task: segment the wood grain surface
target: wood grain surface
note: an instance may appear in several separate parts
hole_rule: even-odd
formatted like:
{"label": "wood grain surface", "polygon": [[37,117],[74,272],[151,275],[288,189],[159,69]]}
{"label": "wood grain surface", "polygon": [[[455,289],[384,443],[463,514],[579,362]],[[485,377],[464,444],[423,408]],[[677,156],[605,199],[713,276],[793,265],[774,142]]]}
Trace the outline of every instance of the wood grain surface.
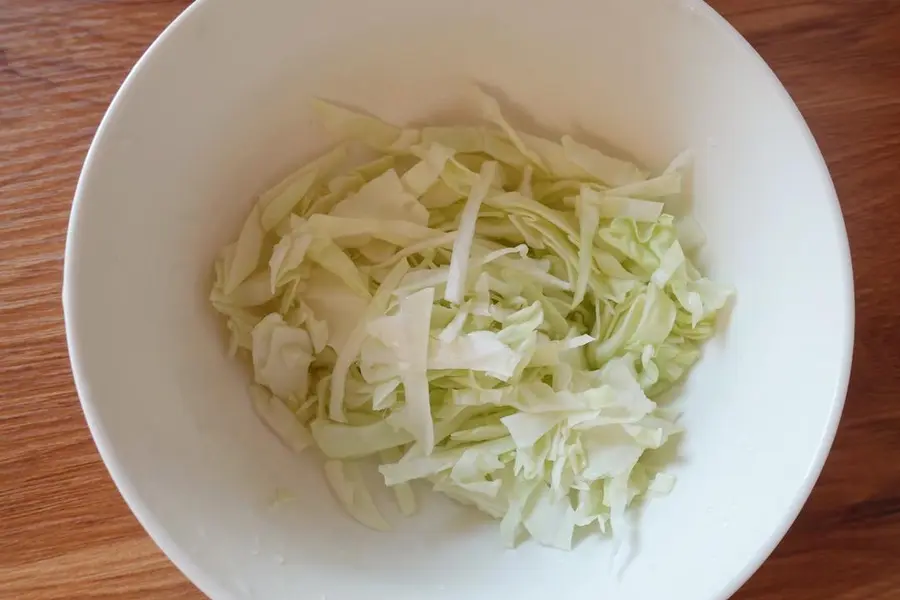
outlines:
{"label": "wood grain surface", "polygon": [[[96,453],[78,405],[67,360],[60,301],[63,250],[68,213],[79,169],[91,138],[115,89],[147,45],[189,2],[185,0],[0,0],[0,600],[116,599],[183,600],[203,598],[153,545],[121,500]],[[854,369],[846,409],[833,453],[806,509],[776,552],[736,597],[743,600],[900,599],[900,193],[900,0],[719,0],[712,2],[761,52],[799,104],[822,148],[838,189],[850,236],[857,289],[857,332]]]}

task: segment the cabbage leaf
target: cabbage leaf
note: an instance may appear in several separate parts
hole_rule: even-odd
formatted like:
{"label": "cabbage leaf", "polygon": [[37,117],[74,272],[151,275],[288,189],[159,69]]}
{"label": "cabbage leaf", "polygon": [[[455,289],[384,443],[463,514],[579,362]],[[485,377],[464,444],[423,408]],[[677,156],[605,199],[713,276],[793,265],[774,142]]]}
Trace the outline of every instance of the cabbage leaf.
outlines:
{"label": "cabbage leaf", "polygon": [[[338,503],[357,521],[377,531],[390,528],[363,480],[361,469],[371,460],[405,516],[416,512],[415,480],[498,519],[503,542],[513,547],[526,536],[547,547],[569,550],[580,527],[612,532],[620,556],[633,550],[634,523],[628,507],[638,498],[663,496],[673,490],[675,478],[646,457],[683,431],[666,399],[700,358],[702,343],[716,332],[715,318],[734,292],[702,275],[692,260],[705,237],[697,222],[667,214],[668,201],[681,195],[690,153],[680,155],[658,174],[564,136],[557,141],[514,129],[495,99],[478,90],[475,100],[486,125],[401,127],[323,100],[314,102],[315,113],[341,144],[293,173],[258,198],[236,238],[216,257],[210,302],[225,318],[231,353],[249,358],[253,368],[252,406],[265,425],[293,452],[313,446],[325,456],[324,475]],[[377,154],[362,164],[351,164],[354,142]]]}

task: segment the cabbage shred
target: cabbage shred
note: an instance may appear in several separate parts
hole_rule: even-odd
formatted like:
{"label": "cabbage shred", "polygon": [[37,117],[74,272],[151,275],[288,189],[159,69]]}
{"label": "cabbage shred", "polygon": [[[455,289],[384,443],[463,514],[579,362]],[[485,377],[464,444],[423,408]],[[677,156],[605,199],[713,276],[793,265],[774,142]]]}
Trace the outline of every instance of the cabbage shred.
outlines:
{"label": "cabbage shred", "polygon": [[[680,432],[676,412],[659,400],[687,375],[730,292],[702,276],[687,257],[700,238],[695,222],[677,221],[665,211],[665,200],[681,192],[684,155],[658,176],[565,137],[559,142],[516,131],[504,118],[496,100],[479,92],[478,101],[487,126],[403,128],[318,100],[314,105],[325,126],[341,140],[337,148],[293,173],[257,200],[236,241],[223,249],[216,262],[211,304],[227,319],[231,352],[251,359],[255,381],[250,393],[260,418],[295,452],[314,445],[326,456],[325,475],[340,504],[362,524],[381,530],[389,528],[360,476],[357,460],[375,458],[404,515],[416,512],[412,481],[428,481],[436,490],[500,519],[501,537],[511,546],[527,535],[544,545],[569,550],[577,527],[628,535],[627,507],[639,496],[669,491],[674,479],[651,466],[645,455]],[[365,146],[374,158],[346,167],[357,146]]]}

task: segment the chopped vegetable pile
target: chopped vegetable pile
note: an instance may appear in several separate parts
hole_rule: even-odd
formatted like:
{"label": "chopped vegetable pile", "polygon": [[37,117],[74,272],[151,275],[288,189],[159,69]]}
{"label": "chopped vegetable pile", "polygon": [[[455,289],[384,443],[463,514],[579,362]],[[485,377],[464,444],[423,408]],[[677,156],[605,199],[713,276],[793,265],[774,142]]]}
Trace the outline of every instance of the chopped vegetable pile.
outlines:
{"label": "chopped vegetable pile", "polygon": [[[668,492],[674,478],[649,467],[641,457],[680,431],[676,411],[658,403],[700,357],[700,344],[714,333],[714,317],[731,292],[703,277],[685,256],[703,241],[697,225],[664,213],[664,200],[681,192],[684,156],[657,176],[563,136],[560,143],[514,130],[494,99],[479,92],[480,109],[489,126],[403,128],[318,100],[314,105],[322,121],[342,141],[335,149],[295,172],[258,199],[235,242],[224,248],[216,262],[211,302],[227,319],[232,352],[251,358],[255,380],[250,393],[259,416],[296,452],[315,444],[326,457],[324,473],[338,501],[362,524],[381,531],[390,528],[360,477],[360,459],[373,456],[403,515],[417,510],[411,481],[426,480],[438,491],[498,518],[504,542],[514,546],[526,533],[543,545],[569,550],[576,528],[590,526],[619,535],[629,528],[625,510],[640,494]],[[345,167],[360,146],[377,155]]]}

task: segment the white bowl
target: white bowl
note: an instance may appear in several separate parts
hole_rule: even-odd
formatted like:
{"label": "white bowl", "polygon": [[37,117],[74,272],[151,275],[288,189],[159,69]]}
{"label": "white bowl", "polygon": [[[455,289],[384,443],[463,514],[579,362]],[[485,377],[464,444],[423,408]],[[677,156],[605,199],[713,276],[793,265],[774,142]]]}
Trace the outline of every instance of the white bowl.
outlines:
{"label": "white bowl", "polygon": [[[105,117],[87,159],[73,208],[66,255],[64,301],[70,351],[77,385],[95,441],[120,491],[154,540],[202,590],[216,600],[339,600],[355,598],[454,599],[522,598],[707,600],[726,597],[748,578],[781,538],[811,490],[831,443],[846,392],[853,334],[853,294],[848,246],[836,196],[824,162],[802,118],[775,76],[742,38],[705,4],[686,0],[562,0],[557,2],[397,0],[199,0],[165,32],[135,67]],[[314,123],[306,100],[318,95],[361,107],[396,123],[453,118],[472,79],[502,91],[522,111],[512,116],[522,125],[549,130],[601,137],[656,168],[687,147],[696,152],[694,213],[709,235],[704,261],[709,274],[738,288],[738,300],[726,331],[710,343],[686,390],[686,431],[675,492],[651,503],[641,516],[639,554],[620,579],[609,569],[610,542],[588,539],[570,554],[530,544],[505,551],[495,523],[439,497],[429,497],[423,511],[388,534],[369,531],[347,517],[329,496],[315,455],[293,456],[257,420],[246,398],[247,373],[226,356],[223,327],[206,301],[214,253],[234,237],[254,195],[329,143]],[[297,499],[274,508],[269,501],[278,487],[291,490]]]}

